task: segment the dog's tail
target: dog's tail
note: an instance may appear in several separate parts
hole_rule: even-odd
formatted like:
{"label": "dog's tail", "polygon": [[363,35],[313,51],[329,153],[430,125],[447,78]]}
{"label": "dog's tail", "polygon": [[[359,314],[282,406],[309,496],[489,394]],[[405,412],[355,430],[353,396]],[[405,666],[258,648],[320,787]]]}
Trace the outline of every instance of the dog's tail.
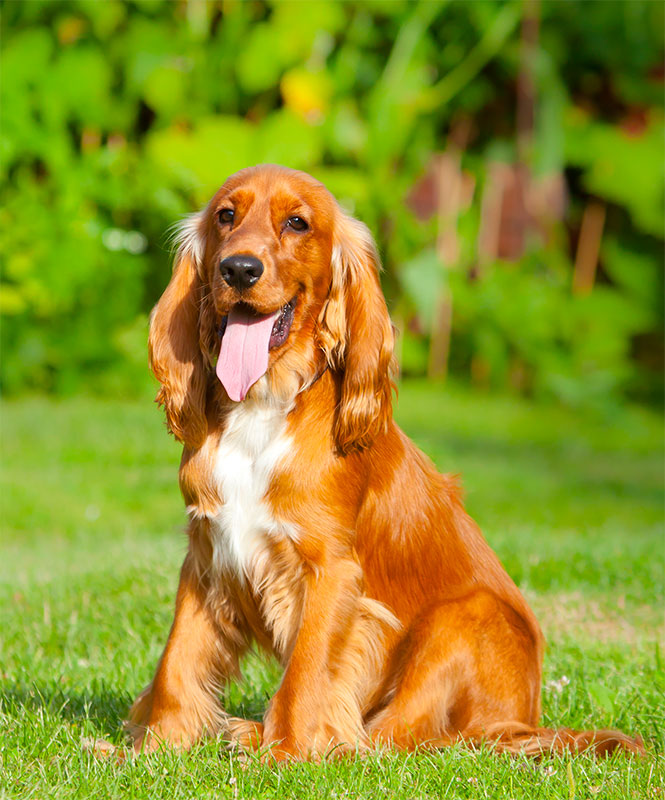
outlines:
{"label": "dog's tail", "polygon": [[641,737],[632,737],[616,730],[596,730],[578,731],[567,728],[554,729],[534,727],[515,722],[497,725],[486,731],[482,737],[473,737],[475,741],[491,742],[497,751],[534,756],[539,756],[551,753],[578,752],[588,751],[598,756],[606,756],[616,751],[621,751],[642,756],[647,755]]}

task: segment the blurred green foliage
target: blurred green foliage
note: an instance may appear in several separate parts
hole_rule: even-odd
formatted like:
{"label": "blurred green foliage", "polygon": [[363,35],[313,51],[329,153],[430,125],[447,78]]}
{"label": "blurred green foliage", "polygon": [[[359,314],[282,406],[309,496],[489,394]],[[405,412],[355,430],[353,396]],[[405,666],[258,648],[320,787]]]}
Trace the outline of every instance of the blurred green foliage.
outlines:
{"label": "blurred green foliage", "polygon": [[[4,171],[0,217],[4,262],[0,295],[3,390],[135,392],[146,385],[145,344],[148,311],[167,282],[170,266],[165,230],[179,217],[204,203],[229,173],[252,163],[275,162],[313,172],[353,212],[372,227],[387,266],[383,284],[393,313],[405,332],[401,358],[405,372],[423,372],[437,313],[435,298],[449,286],[453,299],[450,370],[482,384],[559,397],[572,403],[612,401],[632,394],[651,401],[659,397],[662,352],[663,154],[663,5],[647,2],[541,2],[539,43],[529,65],[537,98],[527,166],[534,176],[565,175],[568,207],[546,243],[536,237],[512,263],[494,260],[475,276],[482,196],[492,162],[516,162],[516,98],[522,54],[521,24],[528,5],[520,2],[414,2],[395,0],[281,2],[118,0],[35,1],[4,5],[1,155]],[[446,266],[436,254],[437,218],[417,216],[408,198],[460,119],[472,121],[460,164],[476,185],[473,200],[459,218],[460,258]],[[598,274],[593,291],[583,296],[571,293],[575,245],[585,204],[592,197],[608,207]]]}

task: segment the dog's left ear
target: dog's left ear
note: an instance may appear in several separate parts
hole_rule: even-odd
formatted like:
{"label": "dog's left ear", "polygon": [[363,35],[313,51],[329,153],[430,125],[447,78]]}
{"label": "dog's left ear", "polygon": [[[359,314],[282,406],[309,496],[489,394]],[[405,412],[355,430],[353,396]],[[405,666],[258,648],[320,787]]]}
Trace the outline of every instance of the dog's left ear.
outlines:
{"label": "dog's left ear", "polygon": [[392,414],[392,380],[394,333],[379,280],[380,264],[375,244],[368,228],[362,223],[338,211],[335,225],[331,265],[332,277],[330,292],[319,318],[319,340],[331,368],[343,373],[341,394],[335,426],[336,443],[342,453],[363,449],[371,445],[378,434],[385,431]]}

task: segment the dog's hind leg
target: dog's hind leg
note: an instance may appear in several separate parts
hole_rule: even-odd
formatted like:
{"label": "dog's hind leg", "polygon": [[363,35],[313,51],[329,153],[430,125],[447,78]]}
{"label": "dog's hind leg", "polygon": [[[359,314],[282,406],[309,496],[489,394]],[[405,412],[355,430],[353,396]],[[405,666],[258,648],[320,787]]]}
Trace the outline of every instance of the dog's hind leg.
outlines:
{"label": "dog's hind leg", "polygon": [[514,611],[490,592],[479,590],[463,598],[444,602],[413,623],[396,656],[387,685],[392,687],[386,705],[366,722],[370,735],[376,743],[408,749],[421,745],[443,746],[460,738],[480,738],[498,723],[509,720],[535,726],[539,715],[540,672],[539,647],[528,627]]}

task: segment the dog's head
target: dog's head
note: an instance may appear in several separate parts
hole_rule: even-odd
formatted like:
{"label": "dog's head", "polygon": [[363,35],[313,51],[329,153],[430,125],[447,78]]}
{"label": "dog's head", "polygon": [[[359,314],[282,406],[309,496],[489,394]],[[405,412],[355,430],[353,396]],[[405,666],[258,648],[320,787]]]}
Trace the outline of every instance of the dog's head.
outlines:
{"label": "dog's head", "polygon": [[151,367],[162,385],[157,400],[165,406],[169,428],[178,439],[196,448],[206,435],[206,398],[215,373],[234,403],[266,392],[287,399],[306,389],[326,365],[340,376],[341,391],[335,425],[336,444],[343,453],[368,446],[390,420],[393,331],[379,283],[379,263],[374,243],[366,226],[343,213],[326,187],[305,173],[274,166],[247,168],[230,177],[202,211],[189,217],[180,228],[173,277],[153,312],[149,339]]}

